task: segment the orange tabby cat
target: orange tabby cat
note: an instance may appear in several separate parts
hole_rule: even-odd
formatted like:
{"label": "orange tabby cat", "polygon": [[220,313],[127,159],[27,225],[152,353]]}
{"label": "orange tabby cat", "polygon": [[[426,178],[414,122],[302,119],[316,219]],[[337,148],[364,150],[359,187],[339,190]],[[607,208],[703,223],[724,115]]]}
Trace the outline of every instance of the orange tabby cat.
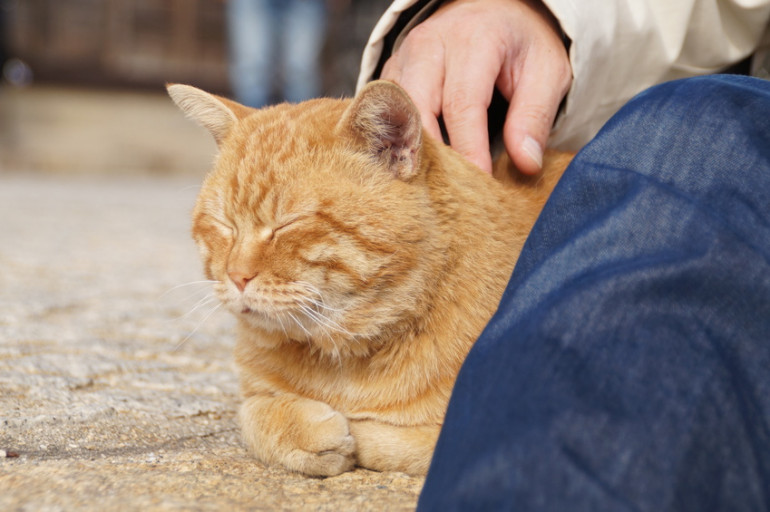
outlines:
{"label": "orange tabby cat", "polygon": [[544,174],[534,178],[521,177],[505,162],[497,166],[498,181],[480,171],[448,147],[424,135],[417,110],[402,89],[390,82],[369,83],[353,100],[322,99],[255,110],[185,85],[169,85],[169,93],[181,109],[211,132],[221,151],[215,166],[205,180],[193,214],[193,234],[219,298],[239,318],[236,355],[244,400],[239,415],[245,441],[261,461],[311,475],[334,475],[358,466],[423,474],[427,470],[456,375],[465,356],[495,310],[528,232],[570,157],[548,152]]}

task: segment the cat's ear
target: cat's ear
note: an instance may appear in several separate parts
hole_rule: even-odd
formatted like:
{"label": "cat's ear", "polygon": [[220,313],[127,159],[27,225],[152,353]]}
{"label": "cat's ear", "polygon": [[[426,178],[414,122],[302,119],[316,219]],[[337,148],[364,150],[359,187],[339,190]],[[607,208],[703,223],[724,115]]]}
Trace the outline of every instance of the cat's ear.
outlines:
{"label": "cat's ear", "polygon": [[185,114],[202,126],[209,130],[218,145],[222,142],[238,120],[249,115],[250,109],[237,103],[188,85],[178,84],[167,84],[167,90],[172,99]]}
{"label": "cat's ear", "polygon": [[355,97],[340,121],[340,128],[348,130],[352,136],[364,145],[364,150],[383,163],[395,177],[404,180],[412,178],[419,170],[422,139],[422,128],[418,110],[404,90],[393,82],[379,80],[368,83]]}

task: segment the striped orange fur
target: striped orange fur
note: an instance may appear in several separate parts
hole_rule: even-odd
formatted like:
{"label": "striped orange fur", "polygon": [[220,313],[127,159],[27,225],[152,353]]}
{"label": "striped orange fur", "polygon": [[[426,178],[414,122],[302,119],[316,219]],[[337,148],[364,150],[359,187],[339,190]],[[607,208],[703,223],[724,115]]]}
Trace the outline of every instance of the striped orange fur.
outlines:
{"label": "striped orange fur", "polygon": [[382,81],[371,83],[351,100],[321,99],[254,110],[188,86],[171,85],[168,92],[184,112],[211,131],[220,149],[216,164],[206,178],[193,213],[193,235],[220,300],[238,317],[236,357],[244,400],[239,415],[245,441],[260,460],[311,475],[334,475],[358,466],[420,474],[426,472],[455,378],[466,354],[494,312],[525,239],[550,192],[571,157],[547,151],[545,172],[535,178],[520,177],[507,160],[498,163],[494,179],[483,173],[446,146],[423,134],[417,110],[399,86]]}

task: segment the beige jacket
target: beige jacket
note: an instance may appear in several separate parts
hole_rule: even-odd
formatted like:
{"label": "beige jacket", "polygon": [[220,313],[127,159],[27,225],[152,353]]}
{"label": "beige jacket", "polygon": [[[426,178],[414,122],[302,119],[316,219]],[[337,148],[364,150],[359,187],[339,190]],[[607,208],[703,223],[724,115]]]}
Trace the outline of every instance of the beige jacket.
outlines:
{"label": "beige jacket", "polygon": [[[578,149],[591,139],[605,122],[635,94],[655,84],[674,79],[718,72],[754,54],[752,74],[770,78],[770,63],[768,25],[770,18],[770,0],[543,0],[560,23],[563,31],[571,41],[569,53],[573,72],[573,83],[551,135],[550,145],[563,149]],[[384,40],[408,8],[417,6],[418,0],[395,0],[375,27],[364,52],[358,84],[359,88],[372,78],[385,47]]]}

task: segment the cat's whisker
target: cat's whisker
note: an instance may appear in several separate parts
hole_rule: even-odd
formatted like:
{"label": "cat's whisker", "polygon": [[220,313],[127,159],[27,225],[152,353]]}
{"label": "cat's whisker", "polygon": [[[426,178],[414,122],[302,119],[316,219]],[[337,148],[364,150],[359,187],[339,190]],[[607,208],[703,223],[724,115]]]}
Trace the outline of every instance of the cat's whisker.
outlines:
{"label": "cat's whisker", "polygon": [[199,281],[194,281],[177,285],[167,290],[160,295],[157,299],[161,299],[172,292],[178,289],[196,285],[209,284],[220,282],[216,280],[197,280]]}
{"label": "cat's whisker", "polygon": [[284,325],[283,320],[279,314],[276,318],[278,321],[279,325],[280,325],[285,337],[288,338],[289,338],[289,336]]}
{"label": "cat's whisker", "polygon": [[321,330],[322,334],[329,340],[333,348],[330,355],[341,367],[342,361],[341,354],[339,345],[331,333],[334,331],[340,331],[336,327],[330,326],[323,321],[324,317],[317,312],[305,305],[300,305],[301,310],[317,324],[325,328]]}
{"label": "cat's whisker", "polygon": [[309,302],[319,308],[330,311],[339,313],[345,311],[344,309],[336,308],[327,305],[321,300],[314,299],[306,296],[305,300]]}
{"label": "cat's whisker", "polygon": [[328,325],[324,324],[318,313],[307,306],[303,304],[299,304],[300,308],[304,314],[308,317],[315,323],[320,326],[328,328]]}
{"label": "cat's whisker", "polygon": [[321,291],[314,285],[308,282],[304,281],[297,281],[296,284],[302,287],[309,293],[318,297],[318,300],[323,303],[325,300],[323,295]]}
{"label": "cat's whisker", "polygon": [[301,286],[309,293],[318,297],[317,299],[310,297],[304,297],[304,299],[310,302],[316,306],[323,309],[335,312],[342,312],[345,310],[340,309],[327,305],[323,295],[319,289],[315,286],[305,281],[297,281],[296,284]]}
{"label": "cat's whisker", "polygon": [[202,303],[203,303],[209,300],[209,299],[216,298],[216,294],[212,292],[208,292],[205,296],[199,299],[193,307],[196,307]]}
{"label": "cat's whisker", "polygon": [[312,338],[312,336],[310,332],[305,327],[298,318],[291,313],[287,312],[288,316],[307,334],[308,338]]}
{"label": "cat's whisker", "polygon": [[[213,280],[199,280],[177,285],[171,288],[158,297],[158,300],[177,290],[193,286],[203,286],[203,288],[198,289],[178,300],[178,302],[185,303],[191,300],[196,301],[186,313],[180,315],[173,319],[175,322],[188,317],[201,308],[205,307],[218,300],[213,292],[212,294],[210,285],[219,283],[221,281]],[[201,294],[206,294],[202,297],[200,297]]]}
{"label": "cat's whisker", "polygon": [[343,327],[333,320],[324,315],[320,312],[313,309],[306,304],[300,304],[300,308],[304,313],[318,324],[332,331],[333,331],[352,336],[352,334]]}
{"label": "cat's whisker", "polygon": [[342,359],[340,350],[338,345],[336,341],[329,335],[329,339],[333,346],[333,349],[330,355],[332,359],[336,361],[337,364],[340,369],[342,368]]}
{"label": "cat's whisker", "polygon": [[200,190],[200,185],[188,185],[178,189],[177,192],[184,192],[192,190]]}
{"label": "cat's whisker", "polygon": [[310,283],[305,281],[297,281],[294,283],[302,287],[309,292],[313,294],[317,295],[322,299],[322,295],[320,291],[317,287]]}
{"label": "cat's whisker", "polygon": [[[197,302],[188,312],[181,316],[176,319],[180,320],[188,317],[201,308],[209,305],[213,302],[216,302],[220,300],[212,293],[209,293],[204,297]],[[222,305],[221,302],[218,307]]]}
{"label": "cat's whisker", "polygon": [[187,336],[174,347],[173,351],[175,352],[179,350],[200,328],[222,305],[221,301],[217,306],[212,309],[195,327]]}
{"label": "cat's whisker", "polygon": [[210,288],[206,287],[198,290],[180,299],[180,303],[181,302],[187,301],[196,297],[204,293],[205,293],[210,296]]}
{"label": "cat's whisker", "polygon": [[198,300],[191,310],[190,313],[194,312],[201,307],[214,301],[219,300],[217,296],[213,293],[208,293],[207,295]]}

